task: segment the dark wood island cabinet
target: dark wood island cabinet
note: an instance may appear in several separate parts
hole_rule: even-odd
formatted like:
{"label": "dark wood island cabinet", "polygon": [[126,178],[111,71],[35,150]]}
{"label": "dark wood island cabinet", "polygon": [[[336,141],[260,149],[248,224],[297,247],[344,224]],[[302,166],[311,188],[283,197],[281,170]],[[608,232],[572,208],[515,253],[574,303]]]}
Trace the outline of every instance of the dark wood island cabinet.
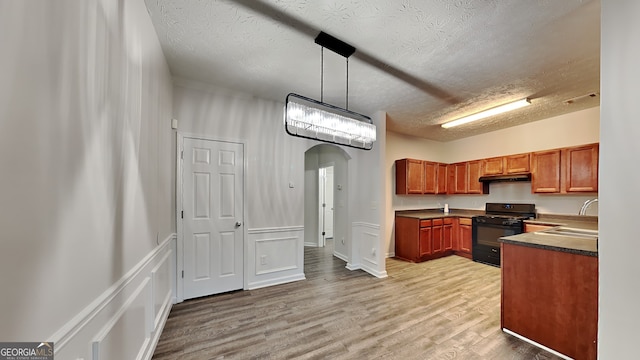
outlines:
{"label": "dark wood island cabinet", "polygon": [[598,256],[589,256],[568,252],[502,242],[501,249],[502,294],[501,299],[501,325],[505,332],[514,333],[575,359],[597,359],[598,289]]}

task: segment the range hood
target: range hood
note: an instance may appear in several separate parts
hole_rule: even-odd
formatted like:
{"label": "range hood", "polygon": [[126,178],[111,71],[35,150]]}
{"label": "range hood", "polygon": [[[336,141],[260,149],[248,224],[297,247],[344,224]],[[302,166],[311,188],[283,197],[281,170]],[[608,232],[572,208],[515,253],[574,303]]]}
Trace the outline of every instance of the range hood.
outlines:
{"label": "range hood", "polygon": [[531,173],[520,173],[518,174],[497,175],[493,175],[481,176],[479,179],[480,182],[486,182],[484,183],[493,182],[502,182],[525,181],[531,181]]}

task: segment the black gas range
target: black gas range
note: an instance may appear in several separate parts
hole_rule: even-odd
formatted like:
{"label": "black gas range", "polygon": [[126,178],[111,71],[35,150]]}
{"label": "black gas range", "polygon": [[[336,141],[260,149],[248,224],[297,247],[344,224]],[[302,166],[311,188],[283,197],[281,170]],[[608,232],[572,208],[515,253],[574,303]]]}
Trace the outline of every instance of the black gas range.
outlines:
{"label": "black gas range", "polygon": [[485,208],[485,215],[477,216],[472,218],[472,253],[474,261],[480,262],[500,267],[500,244],[498,239],[502,237],[518,234],[524,232],[524,225],[523,220],[535,218],[536,214],[535,208],[535,204],[490,203],[486,203]]}

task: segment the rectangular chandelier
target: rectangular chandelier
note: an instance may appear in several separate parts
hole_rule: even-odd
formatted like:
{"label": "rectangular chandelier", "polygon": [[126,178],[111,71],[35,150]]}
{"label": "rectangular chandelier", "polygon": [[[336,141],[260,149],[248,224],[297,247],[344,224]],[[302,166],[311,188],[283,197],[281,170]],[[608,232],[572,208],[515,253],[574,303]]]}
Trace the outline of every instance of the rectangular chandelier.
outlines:
{"label": "rectangular chandelier", "polygon": [[286,132],[290,135],[310,139],[366,150],[371,150],[376,139],[376,127],[368,116],[360,114],[322,102],[311,99],[291,92],[286,98],[284,116]]}

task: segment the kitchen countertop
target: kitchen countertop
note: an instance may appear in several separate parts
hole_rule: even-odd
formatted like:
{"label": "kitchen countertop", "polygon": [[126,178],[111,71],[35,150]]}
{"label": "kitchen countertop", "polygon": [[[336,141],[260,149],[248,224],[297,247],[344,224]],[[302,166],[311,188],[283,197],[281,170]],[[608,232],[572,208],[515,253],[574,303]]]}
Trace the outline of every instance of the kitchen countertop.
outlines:
{"label": "kitchen countertop", "polygon": [[[531,232],[500,238],[499,241],[505,243],[557,251],[596,257],[598,256],[598,239],[588,239],[565,235],[546,235],[535,232]],[[598,218],[593,216],[552,215],[540,214],[537,219],[525,220],[525,224],[560,226],[580,229],[593,230],[598,230]]]}
{"label": "kitchen countertop", "polygon": [[469,218],[475,216],[482,215],[486,214],[484,210],[449,209],[451,210],[447,213],[444,213],[442,209],[423,209],[421,210],[412,210],[396,211],[395,214],[397,216],[421,219],[421,220],[434,219],[448,217],[464,217]]}

